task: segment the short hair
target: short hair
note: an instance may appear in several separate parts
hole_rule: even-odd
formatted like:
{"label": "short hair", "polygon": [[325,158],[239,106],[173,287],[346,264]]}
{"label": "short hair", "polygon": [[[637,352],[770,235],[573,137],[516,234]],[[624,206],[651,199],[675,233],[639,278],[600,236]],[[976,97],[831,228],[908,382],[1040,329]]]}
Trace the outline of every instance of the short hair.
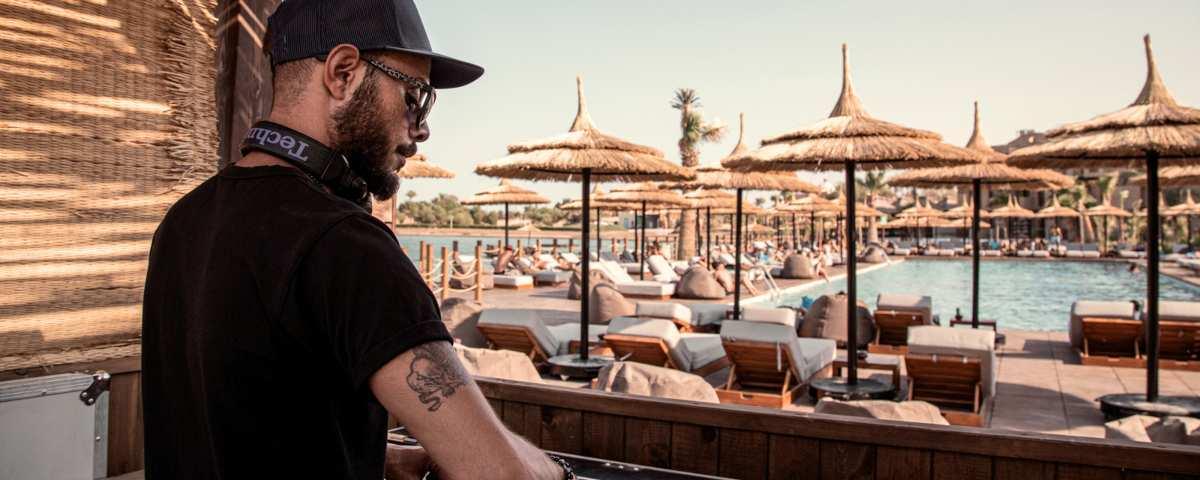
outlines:
{"label": "short hair", "polygon": [[314,57],[277,64],[272,70],[273,78],[272,86],[273,90],[273,103],[281,101],[285,104],[294,103],[302,94],[305,86],[314,69],[321,65]]}

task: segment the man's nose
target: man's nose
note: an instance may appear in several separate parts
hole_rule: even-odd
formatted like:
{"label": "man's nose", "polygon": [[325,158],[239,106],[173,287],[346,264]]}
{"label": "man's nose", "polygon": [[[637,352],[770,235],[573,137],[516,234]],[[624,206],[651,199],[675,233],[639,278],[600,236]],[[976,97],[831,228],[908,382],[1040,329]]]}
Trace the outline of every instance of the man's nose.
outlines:
{"label": "man's nose", "polygon": [[427,122],[423,122],[414,129],[410,129],[411,138],[412,138],[414,142],[424,142],[429,138],[430,134],[430,130]]}

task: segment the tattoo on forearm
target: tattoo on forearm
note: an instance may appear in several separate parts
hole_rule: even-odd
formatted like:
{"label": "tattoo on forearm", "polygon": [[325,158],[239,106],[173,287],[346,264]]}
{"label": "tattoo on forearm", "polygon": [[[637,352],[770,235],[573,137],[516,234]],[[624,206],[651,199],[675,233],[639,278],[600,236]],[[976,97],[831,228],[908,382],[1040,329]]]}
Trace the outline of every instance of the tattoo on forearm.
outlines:
{"label": "tattoo on forearm", "polygon": [[420,402],[427,405],[430,412],[438,410],[445,399],[451,396],[460,388],[466,385],[465,373],[444,344],[436,343],[427,343],[411,349],[414,355],[410,365],[410,372],[406,378],[408,386],[417,394]]}

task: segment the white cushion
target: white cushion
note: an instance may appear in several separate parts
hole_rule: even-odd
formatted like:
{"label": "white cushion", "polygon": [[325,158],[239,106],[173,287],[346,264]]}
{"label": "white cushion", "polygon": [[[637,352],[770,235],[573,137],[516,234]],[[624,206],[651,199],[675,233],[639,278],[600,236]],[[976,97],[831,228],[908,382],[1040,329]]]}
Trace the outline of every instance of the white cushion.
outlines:
{"label": "white cushion", "polygon": [[628,274],[627,270],[616,262],[604,260],[598,262],[598,264],[610,277],[617,284],[635,281]]}
{"label": "white cushion", "polygon": [[[555,339],[558,345],[556,354],[560,355],[569,353],[570,341],[580,339],[580,323],[575,322],[545,327]],[[590,345],[597,345],[603,343],[599,336],[606,333],[608,327],[604,325],[589,324],[589,329],[588,334]]]}
{"label": "white cushion", "polygon": [[782,348],[786,348],[794,361],[792,365],[794,375],[801,379],[807,379],[833,361],[836,356],[836,342],[831,339],[805,338],[797,337],[794,327],[781,324],[743,321],[727,321],[722,324],[721,338],[726,341],[733,340],[773,343]]}
{"label": "white cushion", "polygon": [[912,249],[908,248],[894,248],[893,251],[893,255],[898,255],[905,256],[910,255]]}
{"label": "white cushion", "polygon": [[567,262],[573,264],[577,264],[580,262],[580,258],[575,254],[571,252],[565,252],[560,254],[560,257]]}
{"label": "white cushion", "polygon": [[772,323],[789,326],[794,328],[796,319],[796,311],[786,308],[748,307],[744,307],[740,318],[746,321]]}
{"label": "white cushion", "polygon": [[539,254],[537,257],[539,262],[546,262],[547,264],[552,266],[558,264],[554,257],[548,254]]}
{"label": "white cushion", "polygon": [[909,327],[907,341],[909,353],[918,354],[943,355],[956,355],[979,359],[981,367],[982,389],[985,397],[991,395],[995,390],[995,331],[987,329],[953,328],[936,326]]}
{"label": "white cushion", "polygon": [[1200,302],[1190,301],[1170,301],[1162,300],[1159,305],[1159,320],[1174,321],[1200,322]]}
{"label": "white cushion", "polygon": [[1002,251],[998,250],[981,250],[981,256],[993,257],[997,257],[1002,256]]}
{"label": "white cushion", "polygon": [[[619,262],[618,264],[623,268],[626,273],[631,275],[638,274],[641,270],[641,262]],[[647,272],[651,269],[647,268]]]}
{"label": "white cushion", "polygon": [[1017,251],[1017,256],[1020,257],[1032,257],[1033,255],[1033,251],[1029,250],[1019,250],[1021,251]]}
{"label": "white cushion", "polygon": [[1101,252],[1092,250],[1088,250],[1086,251],[1082,251],[1081,254],[1082,258],[1101,258]]}
{"label": "white cushion", "polygon": [[1082,348],[1083,336],[1081,319],[1085,317],[1121,319],[1134,320],[1134,308],[1131,301],[1109,301],[1077,300],[1072,305],[1068,331],[1070,344],[1075,348]]}
{"label": "white cushion", "polygon": [[628,317],[615,317],[609,323],[607,333],[612,334],[617,334],[646,337],[660,339],[667,345],[671,359],[680,370],[688,371],[692,369],[691,359],[684,349],[679,348],[680,334],[676,326],[669,320]]}
{"label": "white cushion", "polygon": [[1124,250],[1122,250],[1117,253],[1122,258],[1142,258],[1143,252]]}
{"label": "white cushion", "polygon": [[724,320],[726,313],[731,307],[727,304],[705,303],[693,303],[688,306],[693,313],[692,324],[698,326],[714,324],[719,324]]}
{"label": "white cushion", "polygon": [[635,309],[635,316],[642,317],[656,318],[674,320],[688,324],[692,322],[693,315],[691,310],[687,307],[681,304],[669,302],[637,302]]}
{"label": "white cushion", "polygon": [[665,283],[654,281],[631,281],[625,282],[620,282],[615,285],[621,294],[648,297],[669,297],[673,295],[675,291],[675,283]]}
{"label": "white cushion", "polygon": [[493,309],[482,309],[477,325],[502,325],[523,327],[530,331],[540,348],[548,355],[556,355],[559,351],[559,340],[542,321],[536,311],[525,309]]}
{"label": "white cushion", "polygon": [[1083,251],[1075,250],[1068,250],[1065,255],[1068,258],[1082,258],[1084,257],[1084,253]]}
{"label": "white cushion", "polygon": [[947,249],[943,249],[938,251],[938,256],[955,256],[956,254],[957,253],[953,250]]}
{"label": "white cushion", "polygon": [[671,264],[663,257],[659,255],[652,255],[647,258],[647,263],[649,267],[654,274],[657,281],[674,282],[680,281]]}
{"label": "white cushion", "polygon": [[691,370],[695,370],[726,357],[720,335],[709,333],[681,333],[679,347],[685,351],[691,365]]}
{"label": "white cushion", "polygon": [[1050,258],[1051,256],[1049,251],[1045,250],[1037,250],[1033,251],[1031,256],[1037,258]]}
{"label": "white cushion", "polygon": [[493,277],[495,285],[502,286],[509,286],[513,287],[520,286],[533,285],[533,277],[526,275],[494,275]]}
{"label": "white cushion", "polygon": [[932,305],[932,298],[928,296],[909,294],[880,293],[877,298],[876,306],[877,310],[892,310],[904,312],[912,312],[922,314],[925,325],[932,324],[934,319]]}

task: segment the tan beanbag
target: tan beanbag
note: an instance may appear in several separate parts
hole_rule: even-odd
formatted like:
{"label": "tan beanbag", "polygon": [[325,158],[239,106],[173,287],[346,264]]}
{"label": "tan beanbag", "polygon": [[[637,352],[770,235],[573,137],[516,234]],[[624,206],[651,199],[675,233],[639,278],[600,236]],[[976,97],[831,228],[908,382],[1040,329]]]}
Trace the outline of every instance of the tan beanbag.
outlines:
{"label": "tan beanbag", "polygon": [[543,383],[534,365],[528,356],[516,351],[466,347],[461,345],[455,345],[455,349],[461,362],[466,370],[473,375],[536,383]]}
{"label": "tan beanbag", "polygon": [[872,245],[868,247],[862,255],[860,259],[861,262],[870,264],[885,263],[887,260],[886,254],[881,247]]}
{"label": "tan beanbag", "polygon": [[592,294],[589,301],[589,323],[594,324],[607,324],[612,318],[620,316],[633,316],[636,310],[636,304],[628,300],[611,284],[605,282],[599,284],[592,288]]}
{"label": "tan beanbag", "polygon": [[784,259],[782,271],[779,277],[789,279],[811,279],[816,278],[816,273],[813,271],[811,258],[806,254],[798,254],[794,253],[789,255]]}
{"label": "tan beanbag", "polygon": [[898,402],[882,400],[841,401],[827,397],[823,397],[814,408],[814,413],[820,413],[859,417],[943,425],[950,425],[941,414],[939,408],[927,402],[921,401],[908,401]]}
{"label": "tan beanbag", "polygon": [[720,403],[713,387],[700,376],[673,369],[632,362],[615,362],[602,368],[596,381],[595,389],[606,391],[681,400],[688,400],[709,403]]}
{"label": "tan beanbag", "polygon": [[[576,268],[573,272],[570,281],[568,291],[568,299],[575,300],[581,299],[580,288],[580,283],[581,279],[580,268]],[[590,267],[590,287],[594,287],[602,283],[610,283],[603,273],[598,268],[594,262]]]}
{"label": "tan beanbag", "polygon": [[718,266],[713,275],[718,284],[725,290],[726,294],[734,293],[735,287],[733,276],[731,272],[722,266]]}
{"label": "tan beanbag", "polygon": [[679,298],[692,299],[720,299],[724,298],[726,294],[725,290],[718,282],[716,278],[712,273],[702,266],[698,264],[688,269],[676,286],[675,296]]}
{"label": "tan beanbag", "polygon": [[469,347],[487,347],[487,342],[477,328],[479,317],[482,310],[482,305],[471,300],[463,298],[450,297],[441,304],[442,319],[452,336],[460,341],[462,345]]}
{"label": "tan beanbag", "polygon": [[1200,446],[1200,419],[1186,417],[1170,416],[1163,418],[1145,415],[1136,415],[1105,423],[1105,438],[1139,442],[1144,442],[1182,444]]}
{"label": "tan beanbag", "polygon": [[[799,330],[799,336],[803,337],[832,339],[837,341],[840,347],[844,347],[847,339],[847,299],[845,294],[840,293],[835,295],[823,295],[816,300],[807,312]],[[875,336],[875,327],[873,318],[865,303],[860,300],[858,304],[857,320],[858,324],[857,332],[858,348],[865,348]]]}

